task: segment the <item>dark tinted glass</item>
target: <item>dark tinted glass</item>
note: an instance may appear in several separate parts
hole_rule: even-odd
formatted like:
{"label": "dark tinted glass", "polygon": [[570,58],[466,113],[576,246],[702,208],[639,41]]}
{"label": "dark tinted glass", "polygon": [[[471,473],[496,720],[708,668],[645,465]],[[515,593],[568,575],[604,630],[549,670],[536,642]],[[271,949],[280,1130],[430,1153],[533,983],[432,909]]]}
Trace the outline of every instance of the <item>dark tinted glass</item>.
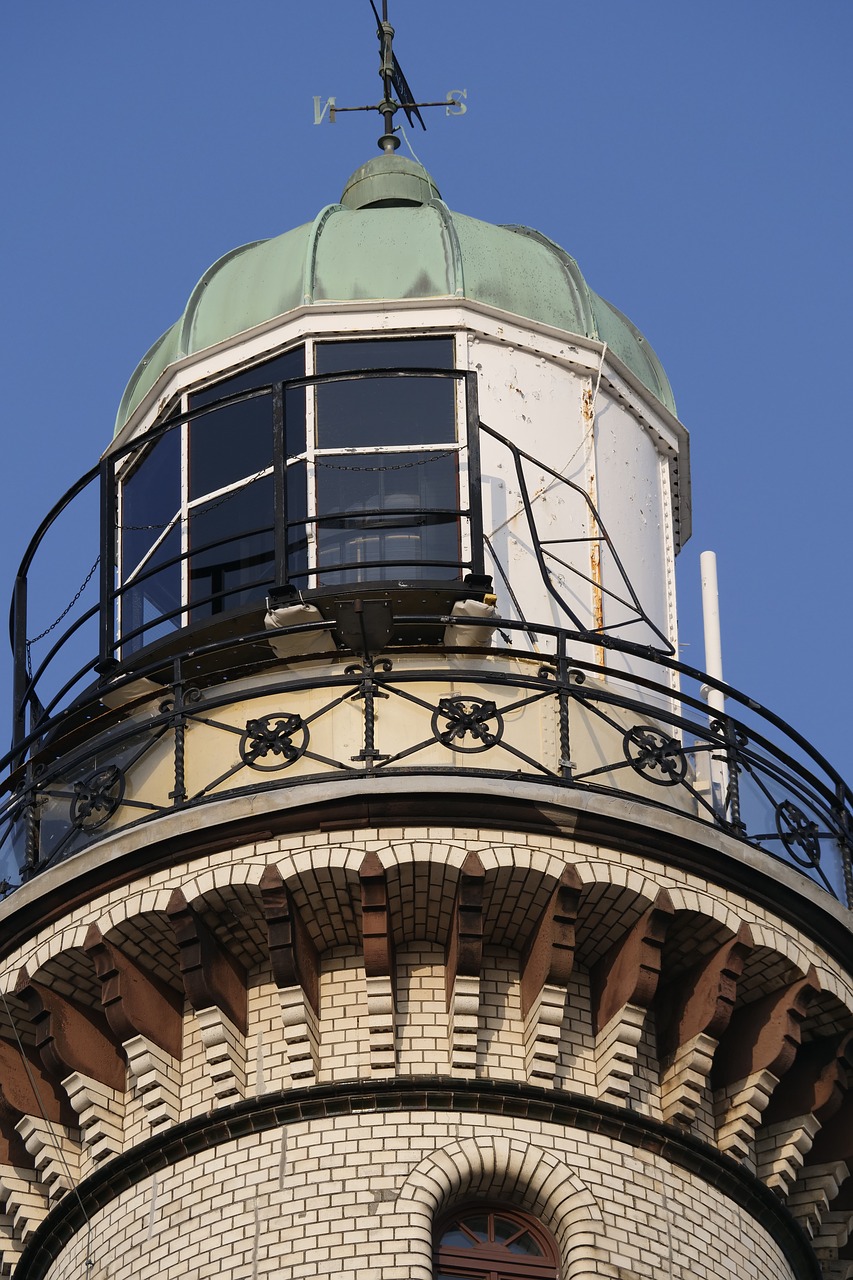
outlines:
{"label": "dark tinted glass", "polygon": [[461,1227],[455,1226],[443,1234],[441,1242],[442,1246],[462,1248],[474,1248],[474,1242],[469,1234],[462,1230]]}
{"label": "dark tinted glass", "polygon": [[447,337],[375,339],[318,343],[315,348],[315,367],[318,374],[368,369],[412,368],[453,369],[454,339]]}
{"label": "dark tinted glass", "polygon": [[320,523],[318,529],[318,557],[320,582],[325,585],[380,580],[402,581],[458,578],[460,574],[457,521],[449,516],[427,516],[407,517],[401,514],[385,516],[380,523],[372,517],[334,519]]}
{"label": "dark tinted glass", "polygon": [[[181,626],[181,590],[180,531],[177,525],[163,541],[151,557],[140,577],[124,590],[121,597],[122,636],[127,636],[143,627],[143,633],[123,643],[124,652],[131,652]],[[170,619],[157,623],[165,614],[173,614]]]}
{"label": "dark tinted glass", "polygon": [[512,1252],[528,1254],[529,1255],[542,1256],[542,1251],[538,1244],[529,1233],[526,1232],[508,1243],[507,1248]]}
{"label": "dark tinted glass", "polygon": [[[320,448],[385,446],[455,441],[455,380],[448,378],[401,377],[365,378],[322,384],[317,387],[317,443]],[[351,370],[424,368],[453,368],[453,344],[450,338],[364,341],[318,344],[316,350],[317,373],[330,373]]]}
{"label": "dark tinted glass", "polygon": [[357,454],[352,468],[340,459],[317,460],[318,510],[318,564],[322,584],[334,584],[370,580],[448,579],[459,576],[459,523],[457,515],[456,454]]}
{"label": "dark tinted glass", "polygon": [[465,1228],[483,1242],[488,1240],[488,1215],[466,1215],[464,1222]]}
{"label": "dark tinted glass", "polygon": [[304,587],[308,569],[307,550],[307,526],[305,522],[307,510],[306,467],[304,461],[287,466],[287,509],[288,581]]}
{"label": "dark tinted glass", "polygon": [[273,483],[270,475],[228,495],[224,501],[216,500],[190,513],[190,594],[193,620],[263,599],[274,578]]}
{"label": "dark tinted glass", "polygon": [[175,428],[165,434],[147,451],[129,479],[122,483],[121,536],[122,560],[121,570],[123,578],[130,574],[167,525],[177,515],[180,505],[180,428]]}
{"label": "dark tinted glass", "polygon": [[498,1244],[505,1245],[510,1251],[541,1256],[542,1251],[529,1232],[523,1231],[518,1224],[510,1220],[494,1216],[494,1241]]}
{"label": "dark tinted glass", "polygon": [[306,452],[305,401],[306,392],[303,386],[286,389],[284,399],[285,431],[285,457],[292,457]]}
{"label": "dark tinted glass", "polygon": [[430,510],[455,511],[458,505],[457,482],[457,454],[437,452],[368,454],[316,458],[318,516],[335,513]]}
{"label": "dark tinted glass", "polygon": [[[271,466],[273,453],[272,416],[272,393],[206,412],[191,422],[189,456],[189,495],[191,500],[217,490]],[[297,348],[196,393],[190,397],[190,408],[196,408],[234,394],[276,382],[301,377],[304,373],[304,353],[302,348]],[[296,393],[296,399],[288,399],[288,416],[295,431],[301,400],[304,436],[304,393]]]}

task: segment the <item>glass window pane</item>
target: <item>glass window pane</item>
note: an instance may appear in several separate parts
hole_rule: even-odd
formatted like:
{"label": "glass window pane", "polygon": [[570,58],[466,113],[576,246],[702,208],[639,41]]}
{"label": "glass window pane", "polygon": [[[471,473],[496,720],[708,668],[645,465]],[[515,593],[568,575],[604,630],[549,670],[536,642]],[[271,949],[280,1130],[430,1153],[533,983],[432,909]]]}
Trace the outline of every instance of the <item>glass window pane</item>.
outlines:
{"label": "glass window pane", "polygon": [[[271,394],[209,411],[190,423],[189,476],[189,495],[191,500],[217,490],[272,465],[272,398]],[[275,382],[300,377],[304,375],[304,350],[300,347],[193,394],[190,398],[190,408],[196,408],[234,394]],[[292,430],[298,430],[299,400],[304,405],[304,393],[296,392],[296,399],[288,403]],[[302,416],[304,436],[304,406]]]}
{"label": "glass window pane", "polygon": [[420,580],[457,578],[460,574],[459,521],[457,514],[456,454],[420,454],[360,455],[346,462],[342,458],[317,460],[318,515],[318,567],[323,585],[371,580]]}
{"label": "glass window pane", "polygon": [[440,510],[454,512],[458,509],[457,452],[398,453],[325,456],[316,458],[318,515],[324,516],[339,513]]}
{"label": "glass window pane", "polygon": [[180,528],[177,524],[155,551],[136,580],[123,591],[121,597],[121,614],[122,636],[128,636],[142,628],[142,633],[122,643],[123,653],[130,653],[181,626],[181,599]]}
{"label": "glass window pane", "polygon": [[288,562],[287,571],[288,581],[299,586],[307,585],[308,564],[307,549],[308,545],[306,520],[307,510],[306,466],[304,461],[287,466],[287,532]]}
{"label": "glass window pane", "polygon": [[306,390],[304,386],[286,389],[284,397],[285,437],[285,457],[289,458],[304,454],[306,450],[306,425],[305,420]]}
{"label": "glass window pane", "polygon": [[273,483],[271,475],[190,512],[190,595],[193,621],[260,600],[274,583]]}
{"label": "glass window pane", "polygon": [[162,531],[176,515],[180,507],[180,442],[181,434],[179,426],[169,431],[147,450],[129,478],[121,483],[122,498],[121,517],[121,573],[123,579],[130,574],[159,536]]}
{"label": "glass window pane", "polygon": [[461,1227],[455,1226],[443,1235],[441,1242],[441,1247],[451,1247],[474,1248],[474,1242],[469,1234],[462,1230]]}
{"label": "glass window pane", "polygon": [[509,1242],[506,1247],[512,1252],[538,1256],[542,1256],[542,1251],[538,1244],[527,1231],[524,1234]]}
{"label": "glass window pane", "polygon": [[215,491],[272,466],[272,403],[269,395],[264,397],[212,410],[190,423],[190,439],[189,496],[191,500]]}
{"label": "glass window pane", "polygon": [[408,337],[392,339],[372,339],[317,343],[315,350],[315,367],[318,374],[367,369],[412,368],[452,369],[454,360],[454,343],[451,337]]}
{"label": "glass window pane", "polygon": [[463,1221],[464,1226],[468,1232],[474,1235],[482,1242],[486,1242],[489,1238],[488,1233],[488,1217],[485,1215],[466,1215]]}
{"label": "glass window pane", "polygon": [[[455,383],[454,379],[392,378],[368,378],[323,384],[317,386],[317,443],[320,448],[358,447],[429,443],[455,440]],[[453,342],[450,338],[381,340],[317,344],[316,367],[318,374],[362,369],[453,368]]]}
{"label": "glass window pane", "polygon": [[225,396],[281,381],[287,381],[304,376],[304,348],[300,346],[285,352],[269,360],[206,387],[192,394],[191,402],[194,407],[209,404]]}
{"label": "glass window pane", "polygon": [[345,447],[382,447],[455,441],[455,385],[452,380],[412,377],[366,378],[317,386],[317,443],[319,448],[330,449]]}

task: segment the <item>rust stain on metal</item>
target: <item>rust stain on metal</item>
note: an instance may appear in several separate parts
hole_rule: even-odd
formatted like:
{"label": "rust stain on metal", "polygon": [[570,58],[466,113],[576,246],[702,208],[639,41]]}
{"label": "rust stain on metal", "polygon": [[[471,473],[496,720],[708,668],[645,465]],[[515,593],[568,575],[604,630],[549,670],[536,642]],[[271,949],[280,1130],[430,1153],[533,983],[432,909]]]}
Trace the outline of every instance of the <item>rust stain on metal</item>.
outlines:
{"label": "rust stain on metal", "polygon": [[[602,632],[604,627],[600,530],[595,515],[590,515],[592,526],[590,530],[590,573],[593,583],[592,601],[593,619],[593,627],[595,631]],[[591,384],[582,391],[582,414],[586,436],[588,456],[587,476],[588,480],[588,494],[593,506],[597,511],[597,501],[595,465],[594,412],[594,394]],[[604,665],[605,657],[604,647],[596,646],[596,660],[600,665]]]}

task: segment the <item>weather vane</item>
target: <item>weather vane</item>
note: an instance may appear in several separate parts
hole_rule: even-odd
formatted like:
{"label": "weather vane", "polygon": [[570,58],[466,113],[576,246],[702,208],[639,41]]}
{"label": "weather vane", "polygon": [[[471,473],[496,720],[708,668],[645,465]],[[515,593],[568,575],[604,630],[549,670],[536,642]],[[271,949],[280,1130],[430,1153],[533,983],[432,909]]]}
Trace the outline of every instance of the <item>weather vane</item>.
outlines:
{"label": "weather vane", "polygon": [[383,116],[385,131],[378,141],[379,148],[391,154],[401,145],[392,120],[399,108],[403,110],[412,128],[416,119],[424,130],[427,129],[419,110],[432,107],[444,107],[446,115],[463,115],[466,111],[467,90],[450,90],[443,101],[416,102],[393,49],[394,30],[388,19],[388,0],[382,0],[382,17],[378,12],[374,0],[369,0],[377,23],[377,33],[380,45],[380,76],[383,82],[384,95],[380,103],[363,106],[338,107],[334,97],[329,97],[324,103],[319,95],[314,97],[314,124],[321,124],[328,110],[330,123],[334,123],[339,112],[377,111]]}

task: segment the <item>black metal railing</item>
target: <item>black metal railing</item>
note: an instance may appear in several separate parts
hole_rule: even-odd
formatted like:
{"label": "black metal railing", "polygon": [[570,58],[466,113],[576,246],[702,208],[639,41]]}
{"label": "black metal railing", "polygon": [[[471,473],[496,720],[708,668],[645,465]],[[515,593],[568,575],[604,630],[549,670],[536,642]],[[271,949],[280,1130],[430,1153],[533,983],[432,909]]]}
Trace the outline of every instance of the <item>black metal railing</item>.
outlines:
{"label": "black metal railing", "polygon": [[[829,764],[791,727],[744,695],[677,661],[668,640],[645,612],[593,503],[583,489],[478,419],[476,374],[454,370],[401,369],[322,375],[252,388],[168,417],[146,435],[119,447],[79,480],[45,517],[27,549],[15,580],[10,620],[14,665],[12,750],[0,763],[8,782],[0,808],[0,882],[11,885],[119,828],[242,790],[302,785],[319,774],[454,772],[537,779],[552,786],[629,796],[715,826],[776,856],[853,906],[851,791]],[[489,663],[479,650],[457,651],[451,681],[441,636],[452,600],[433,604],[436,614],[394,618],[392,647],[309,671],[278,662],[261,627],[263,596],[288,580],[301,527],[348,519],[346,513],[288,513],[285,450],[287,393],[328,382],[378,377],[448,378],[465,384],[468,490],[446,509],[417,508],[418,518],[468,520],[470,553],[452,564],[455,579],[492,572],[504,588],[517,616],[488,623],[465,618],[465,625],[489,627]],[[270,402],[274,502],[237,530],[167,555],[125,583],[118,581],[116,493],[122,465],[182,425],[217,409],[260,399]],[[480,496],[480,444],[485,440],[514,478],[536,568],[563,628],[524,618],[500,554],[483,532]],[[80,588],[54,618],[33,614],[33,569],[40,547],[99,485],[99,518],[90,540],[75,526],[71,539],[85,549]],[[196,594],[120,630],[116,614],[130,589],[202,552],[216,552],[216,564],[201,564]],[[614,625],[587,631],[562,581],[569,572],[618,606]],[[560,541],[538,526],[530,475],[573,503],[570,536]],[[361,711],[361,741],[344,760],[322,745],[324,728],[343,702]],[[234,745],[236,754],[221,776],[198,779],[200,727]],[[568,555],[571,541],[606,546],[613,575],[610,585],[594,582]],[[253,613],[242,599],[225,635],[208,623],[235,591],[232,569],[247,564],[250,579],[236,585],[259,596]],[[159,799],[138,791],[138,765],[168,751],[170,782]],[[556,746],[536,748],[519,723],[535,714],[551,718]],[[372,563],[377,586],[406,575],[408,560],[379,558]],[[406,705],[408,717],[375,717],[377,699]],[[726,696],[726,714],[708,711],[703,685]],[[335,632],[333,620],[275,633],[277,640],[320,629]],[[308,714],[293,705],[309,688],[321,702]],[[615,629],[637,624],[649,643],[633,643]],[[249,703],[258,697],[281,704],[254,717]],[[148,681],[129,711],[114,709],[124,689],[130,699]],[[200,630],[183,626],[195,610],[202,615]],[[356,643],[338,629],[329,646]],[[236,674],[252,676],[251,690],[234,685]],[[253,546],[238,553],[230,545],[242,537]],[[418,654],[418,662],[397,660],[407,650]],[[270,555],[252,541],[261,535]],[[250,475],[237,491],[258,482]]]}
{"label": "black metal railing", "polygon": [[[540,653],[533,655],[503,645],[468,650],[402,645],[378,654],[342,654],[320,666],[277,662],[264,631],[218,641],[142,666],[108,684],[112,707],[126,695],[127,706],[107,714],[94,688],[91,697],[105,727],[80,733],[79,706],[54,718],[49,730],[30,735],[3,764],[14,769],[0,816],[0,869],[9,887],[118,830],[229,796],[358,776],[449,774],[536,781],[560,790],[622,796],[718,829],[773,855],[843,902],[853,905],[851,791],[825,760],[784,722],[737,691],[648,648],[606,637],[606,649],[634,662],[631,671],[595,661],[603,639],[537,624]],[[238,682],[204,678],[217,654],[242,675]],[[524,641],[525,626],[511,619],[478,624]],[[397,633],[453,619],[416,616],[394,619]],[[357,736],[334,716],[343,703],[359,710]],[[334,628],[322,621],[274,633],[295,638]],[[726,712],[709,711],[702,685],[726,695]]]}
{"label": "black metal railing", "polygon": [[[468,371],[418,368],[330,373],[255,387],[171,413],[147,433],[109,451],[99,463],[76,482],[46,516],[30,541],[18,571],[10,611],[10,633],[14,662],[12,743],[18,745],[39,722],[48,723],[52,715],[85,691],[94,674],[109,672],[168,630],[228,608],[231,597],[252,592],[259,604],[270,590],[294,579],[293,554],[299,552],[309,528],[317,535],[346,520],[385,532],[390,518],[422,528],[467,521],[469,556],[463,557],[457,539],[452,555],[374,556],[369,564],[378,579],[388,579],[396,566],[401,578],[414,575],[461,579],[466,573],[484,574],[476,373]],[[465,443],[448,446],[453,455],[465,454],[467,486],[461,494],[454,483],[453,500],[439,509],[426,504],[394,506],[377,517],[375,510],[290,512],[287,481],[287,395],[332,384],[389,379],[436,379],[465,385]],[[156,557],[124,580],[118,563],[122,526],[117,516],[117,496],[127,463],[134,463],[166,436],[219,410],[260,401],[269,402],[272,501],[238,528]],[[52,621],[33,624],[30,577],[44,538],[64,517],[69,540],[95,559],[73,599]],[[186,565],[195,590],[179,592],[145,619],[129,606],[132,597],[172,571],[177,577]],[[199,504],[183,519],[188,522],[230,501],[259,482],[260,474],[244,477],[220,497]],[[85,532],[74,505],[93,491],[97,492],[98,527]],[[218,588],[212,578],[217,567],[225,572],[242,568],[244,580]],[[147,524],[153,545],[157,533],[184,527],[173,516],[160,525]],[[339,561],[333,572],[357,576],[365,568],[360,562]],[[68,662],[74,638],[80,641],[86,658],[78,667]],[[36,658],[36,642],[49,639],[49,648]],[[41,604],[59,589],[53,584],[41,592]],[[222,564],[212,566],[203,560],[218,551]],[[237,552],[234,544],[252,542],[249,552]],[[200,584],[210,576],[210,591]],[[424,446],[429,458],[437,449]],[[357,456],[351,469],[359,471]]]}

